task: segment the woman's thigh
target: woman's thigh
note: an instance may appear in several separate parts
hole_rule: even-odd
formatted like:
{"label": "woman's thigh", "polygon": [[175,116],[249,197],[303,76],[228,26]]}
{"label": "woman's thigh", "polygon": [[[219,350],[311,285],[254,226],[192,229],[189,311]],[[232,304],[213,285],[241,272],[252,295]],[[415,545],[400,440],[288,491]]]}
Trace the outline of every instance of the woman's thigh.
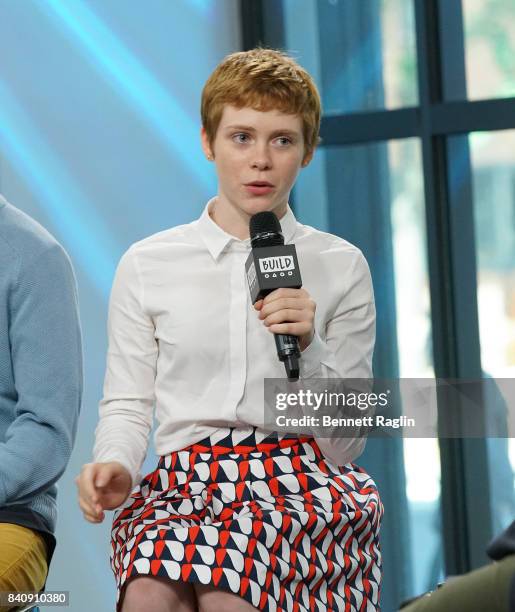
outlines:
{"label": "woman's thigh", "polygon": [[0,540],[2,544],[0,548],[0,591],[12,591],[16,592],[29,591],[40,591],[44,585],[48,572],[46,544],[43,538],[38,532],[19,525],[8,523],[0,523]]}
{"label": "woman's thigh", "polygon": [[124,587],[120,602],[122,612],[138,612],[142,610],[153,612],[193,612],[197,612],[197,603],[193,586],[189,583],[170,579],[165,577],[140,575],[129,580]]}
{"label": "woman's thigh", "polygon": [[195,584],[194,586],[198,602],[198,608],[199,612],[255,612],[257,609],[241,597],[229,591],[217,588],[211,585]]}

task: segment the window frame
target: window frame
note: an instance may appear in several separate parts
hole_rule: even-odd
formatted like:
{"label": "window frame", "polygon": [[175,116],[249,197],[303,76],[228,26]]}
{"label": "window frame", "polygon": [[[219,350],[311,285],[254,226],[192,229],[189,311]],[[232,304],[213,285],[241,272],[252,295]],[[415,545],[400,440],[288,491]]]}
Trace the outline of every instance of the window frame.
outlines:
{"label": "window frame", "polygon": [[[477,274],[474,232],[472,181],[468,136],[471,132],[515,129],[515,97],[470,101],[466,99],[465,47],[462,0],[412,0],[414,8],[419,102],[417,106],[369,112],[357,112],[323,117],[321,127],[322,147],[353,145],[416,137],[421,141],[427,236],[427,256],[430,286],[434,368],[436,378],[482,378],[477,300]],[[484,439],[440,439],[442,531],[446,573],[450,575],[463,573],[484,565],[488,561],[484,546],[493,535],[487,445]],[[274,0],[240,0],[243,49],[249,49],[259,45],[284,48],[284,17],[281,3]],[[459,190],[451,186],[458,166],[460,170]],[[444,423],[447,415],[439,410],[439,420]]]}

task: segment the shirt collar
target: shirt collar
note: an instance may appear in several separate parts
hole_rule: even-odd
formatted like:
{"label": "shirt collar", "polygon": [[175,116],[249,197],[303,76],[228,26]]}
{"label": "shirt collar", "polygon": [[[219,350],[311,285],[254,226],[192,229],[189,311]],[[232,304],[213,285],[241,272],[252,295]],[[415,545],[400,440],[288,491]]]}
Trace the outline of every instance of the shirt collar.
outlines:
{"label": "shirt collar", "polygon": [[[217,260],[219,256],[226,246],[232,241],[237,244],[243,245],[246,249],[250,249],[250,238],[243,240],[237,238],[226,232],[212,220],[209,214],[216,198],[216,196],[209,200],[197,222],[199,231],[213,258]],[[286,245],[291,241],[295,233],[297,221],[288,203],[286,213],[280,220],[281,227]]]}

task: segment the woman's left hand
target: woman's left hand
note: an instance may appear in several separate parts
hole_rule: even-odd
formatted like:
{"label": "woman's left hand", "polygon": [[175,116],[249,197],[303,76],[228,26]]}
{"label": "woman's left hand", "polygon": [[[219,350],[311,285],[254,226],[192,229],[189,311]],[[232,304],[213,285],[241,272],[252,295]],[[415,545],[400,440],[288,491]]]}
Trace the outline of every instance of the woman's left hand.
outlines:
{"label": "woman's left hand", "polygon": [[259,300],[254,304],[254,308],[259,311],[259,317],[270,332],[281,334],[290,334],[298,337],[300,350],[303,351],[310,344],[314,334],[314,323],[316,304],[305,289],[279,288],[270,293],[263,299]]}

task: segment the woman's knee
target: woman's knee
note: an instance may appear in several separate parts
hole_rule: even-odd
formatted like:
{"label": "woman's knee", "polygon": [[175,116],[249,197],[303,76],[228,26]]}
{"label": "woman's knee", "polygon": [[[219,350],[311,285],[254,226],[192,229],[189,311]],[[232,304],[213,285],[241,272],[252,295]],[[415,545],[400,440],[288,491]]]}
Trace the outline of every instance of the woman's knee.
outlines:
{"label": "woman's knee", "polygon": [[129,580],[124,590],[122,612],[132,612],[132,610],[173,610],[179,612],[195,612],[196,608],[195,593],[191,584],[173,580],[165,577],[149,576],[137,576]]}
{"label": "woman's knee", "polygon": [[194,586],[197,598],[199,612],[218,612],[222,610],[225,612],[255,612],[256,608],[240,596],[228,591],[217,588],[211,585],[195,584]]}

